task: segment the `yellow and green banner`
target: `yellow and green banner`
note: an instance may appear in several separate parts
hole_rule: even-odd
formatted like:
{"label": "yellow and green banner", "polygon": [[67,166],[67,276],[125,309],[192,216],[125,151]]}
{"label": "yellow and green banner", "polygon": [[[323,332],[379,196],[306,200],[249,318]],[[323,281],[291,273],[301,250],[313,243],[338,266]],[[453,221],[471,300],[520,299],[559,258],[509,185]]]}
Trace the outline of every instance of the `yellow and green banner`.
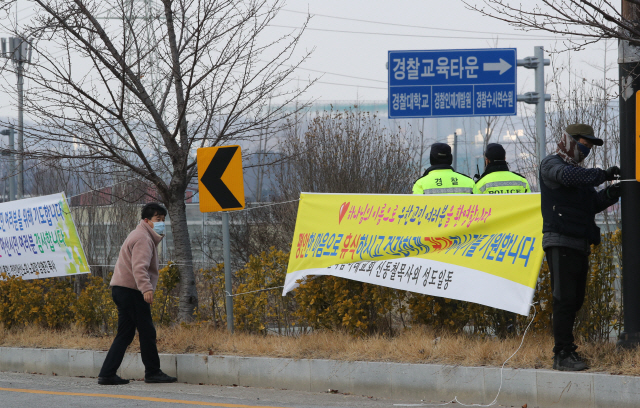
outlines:
{"label": "yellow and green banner", "polygon": [[46,196],[37,197],[3,203],[0,203],[0,271],[10,276],[19,276],[25,279],[45,278],[90,272],[88,264],[72,217],[63,192]]}
{"label": "yellow and green banner", "polygon": [[542,222],[539,194],[479,195],[387,195],[302,193],[298,211],[295,232],[283,295],[296,288],[299,281],[310,275],[330,275],[418,293],[472,302],[527,315],[533,297],[538,275],[544,254],[542,247]]}

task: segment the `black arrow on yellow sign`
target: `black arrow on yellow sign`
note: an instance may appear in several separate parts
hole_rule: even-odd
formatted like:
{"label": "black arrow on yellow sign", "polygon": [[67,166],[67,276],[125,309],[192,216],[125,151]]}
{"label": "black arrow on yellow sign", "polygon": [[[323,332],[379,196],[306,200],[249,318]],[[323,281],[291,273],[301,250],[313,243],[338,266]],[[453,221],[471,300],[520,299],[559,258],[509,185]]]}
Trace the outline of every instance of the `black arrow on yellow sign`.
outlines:
{"label": "black arrow on yellow sign", "polygon": [[223,209],[243,207],[243,206],[229,189],[225,183],[221,179],[224,173],[238,148],[237,146],[231,146],[218,148],[211,162],[201,178],[200,181]]}

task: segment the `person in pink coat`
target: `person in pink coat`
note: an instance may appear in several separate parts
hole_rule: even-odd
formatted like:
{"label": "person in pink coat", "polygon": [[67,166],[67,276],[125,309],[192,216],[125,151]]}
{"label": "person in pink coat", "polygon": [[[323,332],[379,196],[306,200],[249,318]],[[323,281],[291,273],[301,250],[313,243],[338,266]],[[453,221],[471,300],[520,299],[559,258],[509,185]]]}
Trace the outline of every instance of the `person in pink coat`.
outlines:
{"label": "person in pink coat", "polygon": [[167,210],[158,203],[151,203],[144,206],[141,213],[141,220],[136,229],[129,234],[121,248],[110,285],[113,299],[118,309],[118,326],[116,336],[108,352],[98,377],[98,383],[102,385],[120,385],[129,383],[129,380],[123,379],[116,374],[122,362],[127,348],[134,338],[136,329],[138,329],[142,361],[145,367],[145,383],[169,383],[177,381],[177,378],[169,376],[161,371],[159,357],[156,344],[156,332],[152,319],[150,307],[159,277],[159,266],[157,248],[165,234],[164,222]]}

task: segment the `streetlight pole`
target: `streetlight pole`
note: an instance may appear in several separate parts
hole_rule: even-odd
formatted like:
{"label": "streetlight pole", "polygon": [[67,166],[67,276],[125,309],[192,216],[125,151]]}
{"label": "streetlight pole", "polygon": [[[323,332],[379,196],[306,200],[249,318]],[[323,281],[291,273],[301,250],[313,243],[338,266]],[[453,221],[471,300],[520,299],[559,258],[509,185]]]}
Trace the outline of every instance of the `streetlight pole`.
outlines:
{"label": "streetlight pole", "polygon": [[18,120],[17,145],[18,162],[17,185],[17,199],[24,199],[24,164],[23,121],[23,96],[24,74],[24,62],[21,58],[16,65],[18,99]]}
{"label": "streetlight pole", "polygon": [[24,147],[23,100],[24,94],[23,90],[25,65],[31,62],[31,58],[32,48],[30,43],[22,38],[14,37],[2,38],[0,42],[1,44],[2,57],[12,60],[17,76],[18,106],[17,153],[18,157],[17,192],[17,198],[20,199],[24,198]]}
{"label": "streetlight pole", "polygon": [[9,156],[8,176],[9,186],[9,194],[8,201],[14,201],[16,198],[16,181],[15,170],[16,170],[14,153],[15,149],[14,142],[14,138],[15,130],[12,128],[11,128],[0,131],[0,135],[8,136],[9,141],[8,148],[9,146],[8,152],[3,152],[3,155]]}

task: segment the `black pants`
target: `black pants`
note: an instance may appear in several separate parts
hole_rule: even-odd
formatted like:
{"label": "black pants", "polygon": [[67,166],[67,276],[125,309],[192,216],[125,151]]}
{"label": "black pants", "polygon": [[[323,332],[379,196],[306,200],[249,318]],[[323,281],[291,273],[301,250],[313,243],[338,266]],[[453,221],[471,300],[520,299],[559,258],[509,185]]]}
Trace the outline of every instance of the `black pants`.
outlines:
{"label": "black pants", "polygon": [[545,250],[551,276],[551,285],[553,293],[553,331],[555,343],[554,354],[563,351],[574,351],[576,347],[574,343],[573,328],[577,312],[581,309],[584,301],[589,264],[587,253],[566,247],[550,247]]}
{"label": "black pants", "polygon": [[115,375],[124,357],[127,348],[134,338],[136,329],[138,329],[142,361],[145,367],[145,376],[160,373],[160,362],[156,344],[156,332],[152,320],[150,305],[144,299],[140,291],[124,287],[112,286],[112,296],[118,310],[118,327],[116,336],[107,355],[99,375],[101,378]]}

